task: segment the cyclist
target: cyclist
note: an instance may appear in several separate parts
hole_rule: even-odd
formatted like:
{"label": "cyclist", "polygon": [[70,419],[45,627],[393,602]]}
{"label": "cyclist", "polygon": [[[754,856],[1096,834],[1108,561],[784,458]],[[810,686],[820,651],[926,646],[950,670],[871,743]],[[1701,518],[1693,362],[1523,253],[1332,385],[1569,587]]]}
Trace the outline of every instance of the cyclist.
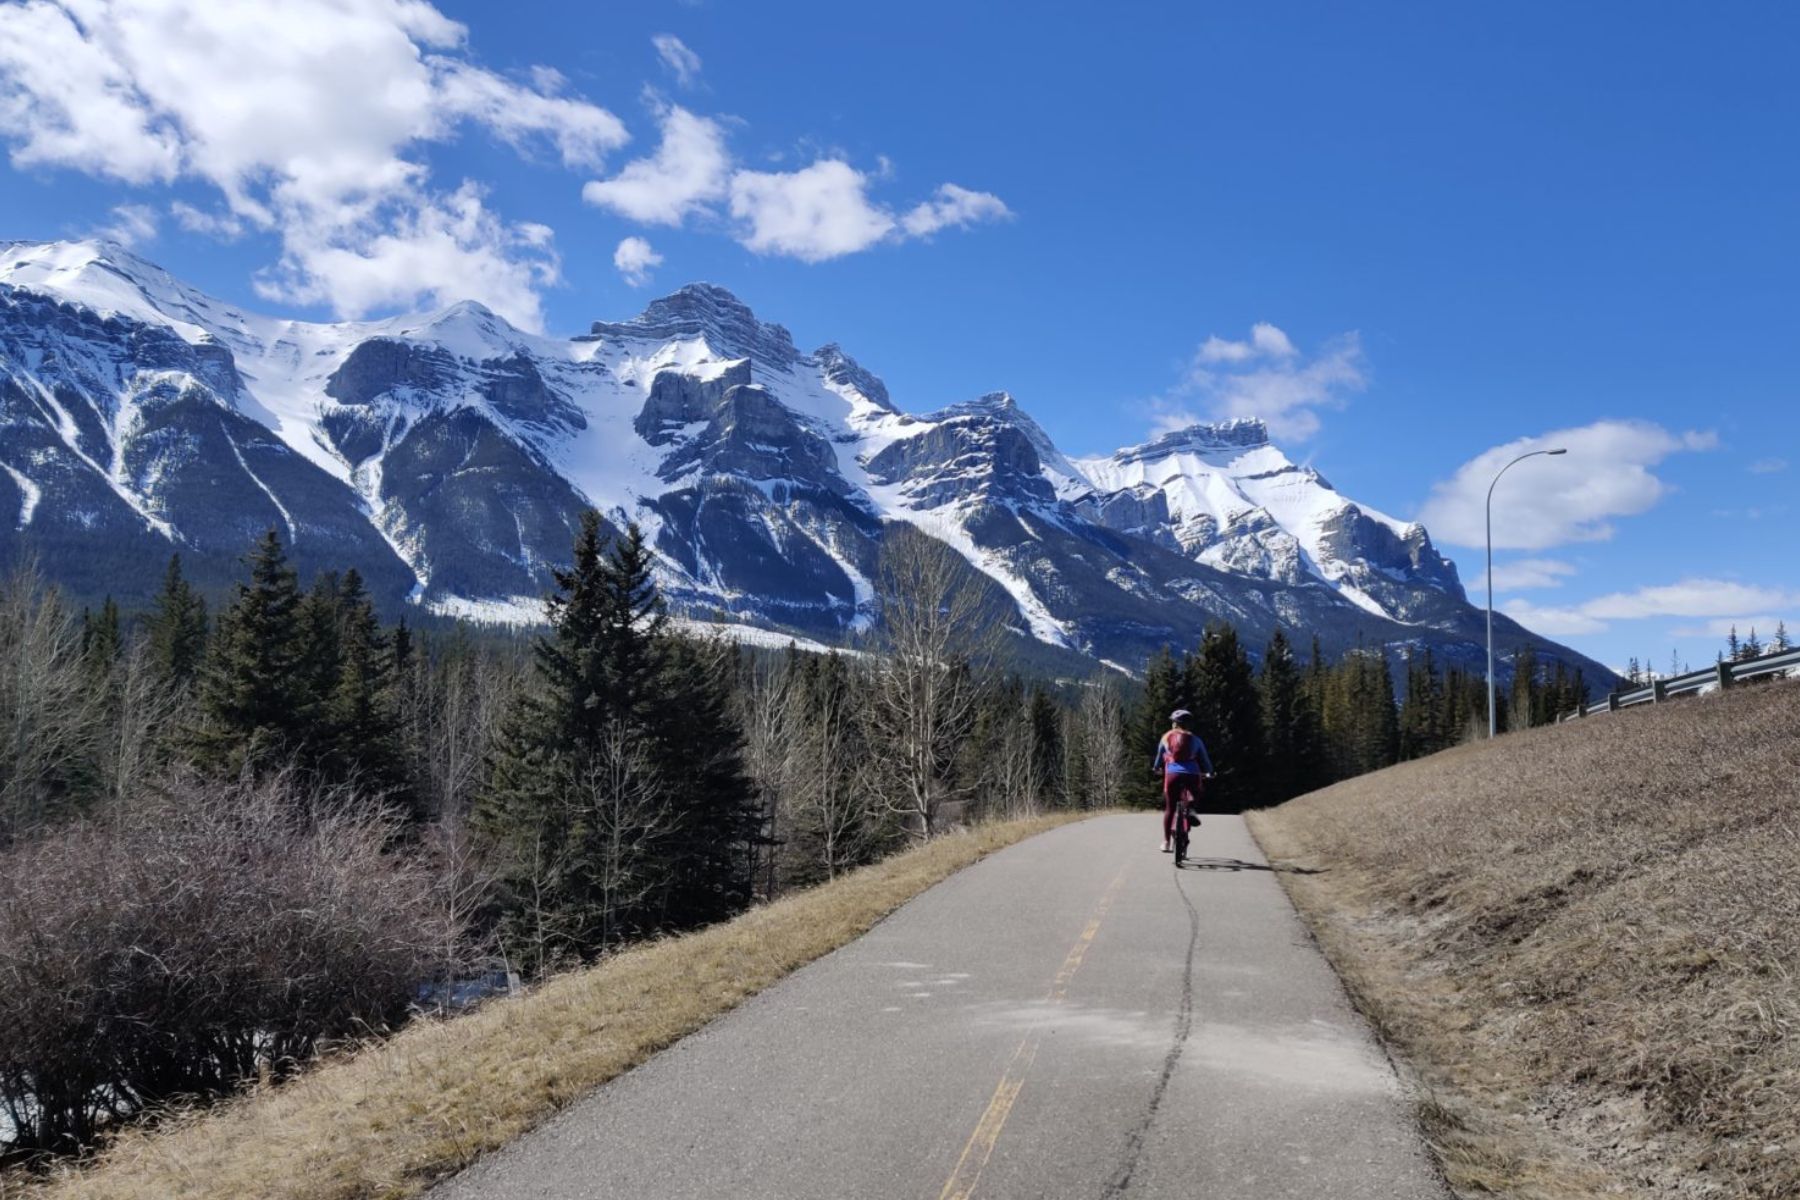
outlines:
{"label": "cyclist", "polygon": [[1213,765],[1204,743],[1189,727],[1193,722],[1193,714],[1185,709],[1178,709],[1170,715],[1171,728],[1160,738],[1151,769],[1162,777],[1164,802],[1162,852],[1170,852],[1178,803],[1184,796],[1191,807],[1197,806],[1201,796],[1203,778],[1214,774]]}

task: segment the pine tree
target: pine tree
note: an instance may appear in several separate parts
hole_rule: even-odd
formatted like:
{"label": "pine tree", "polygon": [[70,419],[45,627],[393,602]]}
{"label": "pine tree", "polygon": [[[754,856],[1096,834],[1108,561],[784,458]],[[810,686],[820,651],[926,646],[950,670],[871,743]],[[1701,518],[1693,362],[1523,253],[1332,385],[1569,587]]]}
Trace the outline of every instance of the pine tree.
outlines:
{"label": "pine tree", "polygon": [[1183,689],[1184,670],[1166,645],[1147,662],[1142,696],[1125,724],[1126,738],[1124,753],[1127,766],[1126,799],[1141,805],[1161,807],[1161,784],[1146,771],[1159,740],[1169,727],[1170,714],[1184,704]]}
{"label": "pine tree", "polygon": [[201,704],[204,720],[195,732],[194,748],[197,764],[224,775],[276,765],[311,732],[308,696],[301,690],[297,669],[302,659],[298,613],[301,596],[277,532],[270,528],[245,560],[250,569],[250,582],[236,585],[234,601],[222,617],[203,677]]}
{"label": "pine tree", "polygon": [[1302,675],[1284,631],[1277,627],[1264,654],[1258,686],[1267,764],[1267,802],[1278,803],[1309,790],[1317,774],[1320,754],[1318,722],[1310,704]]}
{"label": "pine tree", "polygon": [[1735,625],[1731,625],[1729,632],[1725,659],[1733,662],[1740,661],[1742,657],[1741,648]]}
{"label": "pine tree", "polygon": [[726,703],[736,663],[720,661],[721,650],[668,638],[648,547],[636,525],[604,548],[597,513],[583,513],[570,569],[555,571],[557,589],[546,604],[552,630],[533,645],[533,683],[505,722],[490,784],[477,803],[476,823],[504,855],[505,934],[532,967],[565,955],[589,957],[620,937],[695,924],[725,915],[748,900],[762,812],[743,762],[743,736]]}
{"label": "pine tree", "polygon": [[173,554],[166,571],[163,587],[156,598],[153,611],[147,622],[149,654],[154,668],[162,678],[178,688],[189,687],[199,674],[205,653],[208,625],[205,601],[184,578],[179,554]]}
{"label": "pine tree", "polygon": [[119,609],[113,598],[108,594],[98,615],[84,609],[82,616],[82,647],[89,674],[95,686],[110,691],[110,683],[123,651],[123,638]]}
{"label": "pine tree", "polygon": [[1511,699],[1508,715],[1507,730],[1530,728],[1534,723],[1534,714],[1538,693],[1538,670],[1536,654],[1531,646],[1522,646],[1514,654]]}
{"label": "pine tree", "polygon": [[1261,708],[1251,665],[1233,626],[1218,621],[1207,628],[1198,654],[1189,659],[1185,673],[1189,707],[1194,714],[1196,731],[1204,740],[1221,778],[1208,786],[1207,805],[1212,808],[1237,811],[1269,803],[1265,781],[1266,765]]}
{"label": "pine tree", "polygon": [[1335,778],[1349,778],[1394,764],[1399,754],[1399,715],[1391,671],[1385,653],[1359,645],[1327,675],[1324,721]]}
{"label": "pine tree", "polygon": [[1039,805],[1050,806],[1061,793],[1063,785],[1064,752],[1061,711],[1053,697],[1040,686],[1032,690],[1028,704],[1027,715],[1030,752],[1041,773]]}
{"label": "pine tree", "polygon": [[1741,650],[1743,660],[1747,661],[1762,657],[1764,650],[1762,644],[1758,638],[1755,628],[1751,627],[1747,638],[1742,645]]}
{"label": "pine tree", "polygon": [[[341,641],[344,613],[339,576],[334,572],[322,572],[298,604],[296,619],[301,634],[296,683],[306,719],[320,727],[306,729],[304,737],[329,741],[329,732],[322,727],[323,712],[336,685],[341,665]],[[320,745],[317,750],[323,754],[327,747]]]}
{"label": "pine tree", "polygon": [[[663,841],[667,875],[655,893],[654,928],[679,930],[722,919],[744,907],[751,900],[753,851],[759,838],[760,810],[756,788],[745,768],[743,734],[730,711],[726,672],[718,662],[720,654],[736,654],[736,648],[677,638],[669,640],[655,676],[646,682],[653,692],[648,726],[656,762],[678,764],[663,806],[670,819]],[[632,574],[624,571],[615,577],[621,599],[633,593],[625,586]],[[627,535],[628,546],[637,532],[634,525]]]}
{"label": "pine tree", "polygon": [[1789,639],[1784,620],[1778,624],[1770,646],[1770,653],[1784,653],[1792,649],[1792,644]]}
{"label": "pine tree", "polygon": [[1376,653],[1372,679],[1374,694],[1369,698],[1373,709],[1371,725],[1373,732],[1370,760],[1372,769],[1380,769],[1398,762],[1399,733],[1396,689],[1392,674],[1390,661],[1386,653]]}
{"label": "pine tree", "polygon": [[358,571],[353,568],[346,573],[337,592],[338,615],[336,619],[337,675],[323,705],[323,714],[319,725],[321,773],[330,781],[354,784],[362,793],[409,808],[404,792],[406,781],[393,676],[394,660]]}

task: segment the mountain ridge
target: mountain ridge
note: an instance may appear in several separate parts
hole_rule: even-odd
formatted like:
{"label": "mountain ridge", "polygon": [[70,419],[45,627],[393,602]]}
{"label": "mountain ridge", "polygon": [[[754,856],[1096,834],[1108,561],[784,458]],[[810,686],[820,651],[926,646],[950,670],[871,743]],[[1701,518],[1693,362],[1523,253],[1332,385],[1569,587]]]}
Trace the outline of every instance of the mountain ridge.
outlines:
{"label": "mountain ridge", "polygon": [[[396,600],[437,612],[486,618],[528,616],[585,507],[644,526],[659,554],[660,580],[679,613],[835,641],[862,635],[876,618],[879,544],[895,524],[910,524],[955,546],[977,579],[1017,608],[1017,633],[1103,661],[1133,662],[1163,643],[1191,641],[1210,619],[1232,619],[1255,644],[1278,624],[1315,633],[1334,651],[1357,643],[1433,646],[1450,659],[1472,661],[1473,613],[1454,570],[1423,529],[1342,497],[1315,470],[1289,462],[1255,419],[1189,427],[1105,456],[1070,458],[1008,392],[995,392],[918,415],[901,410],[880,379],[833,342],[803,354],[790,333],[717,284],[693,283],[650,302],[640,314],[566,339],[525,332],[471,301],[378,320],[322,324],[258,315],[210,297],[128,250],[106,244],[9,242],[0,245],[0,505],[7,543],[129,559],[132,579],[157,549],[230,562],[255,526],[282,525],[308,567],[357,565]],[[1504,621],[1505,638],[1608,679],[1605,669]]]}

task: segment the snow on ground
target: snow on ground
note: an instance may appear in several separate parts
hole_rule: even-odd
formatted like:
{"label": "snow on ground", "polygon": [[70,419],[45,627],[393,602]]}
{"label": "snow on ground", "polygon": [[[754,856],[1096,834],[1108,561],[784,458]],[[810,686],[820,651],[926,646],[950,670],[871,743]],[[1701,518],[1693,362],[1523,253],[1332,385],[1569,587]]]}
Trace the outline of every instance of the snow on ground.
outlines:
{"label": "snow on ground", "polygon": [[833,646],[811,639],[760,627],[733,623],[719,623],[686,618],[672,618],[669,625],[678,633],[696,637],[719,637],[742,644],[775,649],[784,649],[791,644],[804,651],[819,653],[835,653],[855,655],[862,653],[842,646]]}
{"label": "snow on ground", "polygon": [[469,621],[473,623],[514,627],[540,626],[545,624],[545,607],[542,597],[520,596],[501,599],[473,599],[453,596],[436,598],[426,603],[426,610],[434,614]]}
{"label": "snow on ground", "polygon": [[[544,604],[541,598],[516,596],[503,599],[471,599],[460,597],[446,597],[427,602],[426,609],[434,614],[479,624],[526,628],[545,625]],[[843,646],[833,646],[810,638],[747,624],[707,621],[683,617],[672,617],[667,624],[674,632],[693,637],[719,637],[742,644],[782,650],[791,644],[806,652],[860,654]]]}

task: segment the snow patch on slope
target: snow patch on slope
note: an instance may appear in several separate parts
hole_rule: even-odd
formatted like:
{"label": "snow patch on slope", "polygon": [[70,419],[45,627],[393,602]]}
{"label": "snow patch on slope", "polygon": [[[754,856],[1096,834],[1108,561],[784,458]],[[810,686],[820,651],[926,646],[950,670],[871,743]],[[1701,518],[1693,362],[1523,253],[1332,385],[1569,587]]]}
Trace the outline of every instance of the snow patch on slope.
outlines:
{"label": "snow patch on slope", "polygon": [[24,529],[31,521],[42,495],[40,487],[28,477],[6,464],[0,464],[0,469],[4,470],[21,492],[22,498],[16,529]]}

